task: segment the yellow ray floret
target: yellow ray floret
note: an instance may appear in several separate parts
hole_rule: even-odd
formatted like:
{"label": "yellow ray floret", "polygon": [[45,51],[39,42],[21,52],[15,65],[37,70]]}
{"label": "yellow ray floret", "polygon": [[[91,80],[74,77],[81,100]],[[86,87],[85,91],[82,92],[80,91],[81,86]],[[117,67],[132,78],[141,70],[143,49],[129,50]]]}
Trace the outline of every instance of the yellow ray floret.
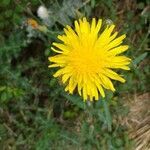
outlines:
{"label": "yellow ray floret", "polygon": [[103,31],[101,31],[102,21],[100,18],[96,24],[96,18],[93,18],[91,24],[87,21],[86,17],[82,19],[79,19],[79,21],[75,21],[75,31],[70,26],[66,26],[64,30],[65,33],[63,35],[59,35],[58,38],[61,42],[54,42],[51,49],[58,54],[49,58],[49,61],[53,63],[48,67],[59,67],[58,72],[57,70],[53,77],[61,77],[62,83],[66,85],[65,91],[69,91],[72,95],[76,88],[80,96],[82,96],[84,101],[89,99],[90,100],[98,100],[100,96],[105,97],[104,88],[112,91],[116,91],[111,80],[116,80],[124,83],[125,79],[115,72],[114,69],[120,69],[127,70],[131,69],[127,66],[130,64],[131,59],[125,56],[120,55],[128,49],[128,45],[122,45],[123,40],[127,36],[123,35],[116,38],[118,32],[112,33],[116,25],[111,25],[106,27]]}

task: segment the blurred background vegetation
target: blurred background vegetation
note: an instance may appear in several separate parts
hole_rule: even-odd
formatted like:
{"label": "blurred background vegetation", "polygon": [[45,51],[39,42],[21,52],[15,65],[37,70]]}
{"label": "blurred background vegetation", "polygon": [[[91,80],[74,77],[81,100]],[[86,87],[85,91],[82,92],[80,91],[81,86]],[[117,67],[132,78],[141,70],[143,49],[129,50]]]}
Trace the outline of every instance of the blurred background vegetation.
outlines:
{"label": "blurred background vegetation", "polygon": [[[142,150],[150,149],[150,129],[148,108],[149,92],[150,86],[149,79],[149,55],[148,38],[150,31],[149,21],[150,5],[150,0],[29,0],[1,0],[0,3],[0,149],[5,150],[71,150],[127,150],[140,148]],[[102,18],[108,23],[115,22],[118,32],[127,34],[127,38],[125,42],[130,46],[129,51],[125,53],[132,59],[131,70],[128,72],[124,72],[127,81],[125,84],[115,83],[116,91],[114,94],[109,92],[107,94],[107,104],[101,101],[95,102],[89,107],[82,100],[78,95],[69,95],[65,93],[62,85],[52,76],[54,69],[48,69],[48,56],[53,55],[53,53],[50,49],[51,44],[56,38],[58,34],[63,32],[63,27],[68,24],[73,26],[73,21],[86,15],[89,19],[93,17]],[[49,13],[49,17],[45,19],[38,17],[37,10],[41,5],[46,7]],[[136,125],[138,129],[146,126],[148,130],[142,130],[143,132],[136,130]],[[133,121],[137,119],[142,121],[138,122]],[[38,29],[33,25],[37,23]],[[146,118],[146,121],[142,124],[143,119]],[[146,140],[146,145],[141,142]],[[135,106],[134,110],[131,106]],[[140,120],[137,116],[141,116]],[[141,134],[146,136],[139,136]]]}

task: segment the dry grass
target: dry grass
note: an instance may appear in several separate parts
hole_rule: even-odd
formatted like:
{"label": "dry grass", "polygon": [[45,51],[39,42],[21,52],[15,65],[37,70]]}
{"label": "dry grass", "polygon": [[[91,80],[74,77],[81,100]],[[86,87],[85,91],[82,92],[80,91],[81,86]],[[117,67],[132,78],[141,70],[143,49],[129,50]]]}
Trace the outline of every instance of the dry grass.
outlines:
{"label": "dry grass", "polygon": [[135,142],[135,150],[150,150],[150,93],[144,93],[146,94],[139,95],[135,94],[132,100],[131,99],[127,100],[125,105],[129,107],[130,108],[130,112],[129,112],[128,116],[127,116],[120,122],[126,125],[128,127],[129,133],[130,138]]}

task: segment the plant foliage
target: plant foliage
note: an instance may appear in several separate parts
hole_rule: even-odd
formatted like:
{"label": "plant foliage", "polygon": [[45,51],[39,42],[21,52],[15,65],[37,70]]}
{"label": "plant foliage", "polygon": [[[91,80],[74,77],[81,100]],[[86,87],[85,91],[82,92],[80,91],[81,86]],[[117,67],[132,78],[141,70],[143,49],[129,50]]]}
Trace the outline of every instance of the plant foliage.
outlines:
{"label": "plant foliage", "polygon": [[[148,81],[149,77],[148,44],[148,37],[150,32],[150,28],[148,24],[149,17],[148,12],[148,0],[144,1],[140,0],[132,2],[127,1],[107,0],[68,0],[58,1],[60,0],[43,1],[31,0],[30,2],[26,0],[1,0],[0,3],[0,88],[0,146],[2,150],[11,149],[18,149],[29,150],[33,149],[42,150],[65,150],[69,149],[104,150],[121,150],[132,149],[135,143],[131,141],[128,136],[127,128],[118,121],[119,116],[123,117],[127,115],[129,110],[124,105],[123,99],[126,99],[135,93],[142,93],[149,92]],[[124,75],[127,81],[124,85],[116,83],[117,91],[113,94],[108,92],[106,101],[100,100],[92,104],[86,105],[76,94],[70,95],[64,92],[64,88],[59,81],[53,78],[53,69],[48,69],[48,56],[54,54],[50,49],[51,44],[56,38],[57,34],[63,32],[63,28],[66,24],[73,25],[73,20],[82,17],[82,16],[103,18],[109,22],[114,22],[122,33],[127,33],[127,38],[126,43],[130,45],[130,50],[126,53],[132,60],[131,71]],[[37,10],[39,5],[45,5],[49,12],[49,16],[48,20],[43,20],[37,16]],[[35,29],[26,22],[30,18],[35,19],[41,28]]]}

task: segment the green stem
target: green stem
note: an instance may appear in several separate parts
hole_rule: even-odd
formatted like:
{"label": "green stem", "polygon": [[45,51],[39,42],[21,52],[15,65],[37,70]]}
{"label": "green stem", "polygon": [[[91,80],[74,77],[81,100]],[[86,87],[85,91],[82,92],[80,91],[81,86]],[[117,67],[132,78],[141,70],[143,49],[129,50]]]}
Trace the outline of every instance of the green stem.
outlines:
{"label": "green stem", "polygon": [[87,101],[87,110],[89,117],[90,120],[93,120],[93,114],[92,110],[93,108],[93,104],[89,101]]}
{"label": "green stem", "polygon": [[108,129],[111,133],[112,130],[112,120],[109,108],[108,101],[106,99],[102,99],[102,103],[104,108],[104,111],[107,123]]}

